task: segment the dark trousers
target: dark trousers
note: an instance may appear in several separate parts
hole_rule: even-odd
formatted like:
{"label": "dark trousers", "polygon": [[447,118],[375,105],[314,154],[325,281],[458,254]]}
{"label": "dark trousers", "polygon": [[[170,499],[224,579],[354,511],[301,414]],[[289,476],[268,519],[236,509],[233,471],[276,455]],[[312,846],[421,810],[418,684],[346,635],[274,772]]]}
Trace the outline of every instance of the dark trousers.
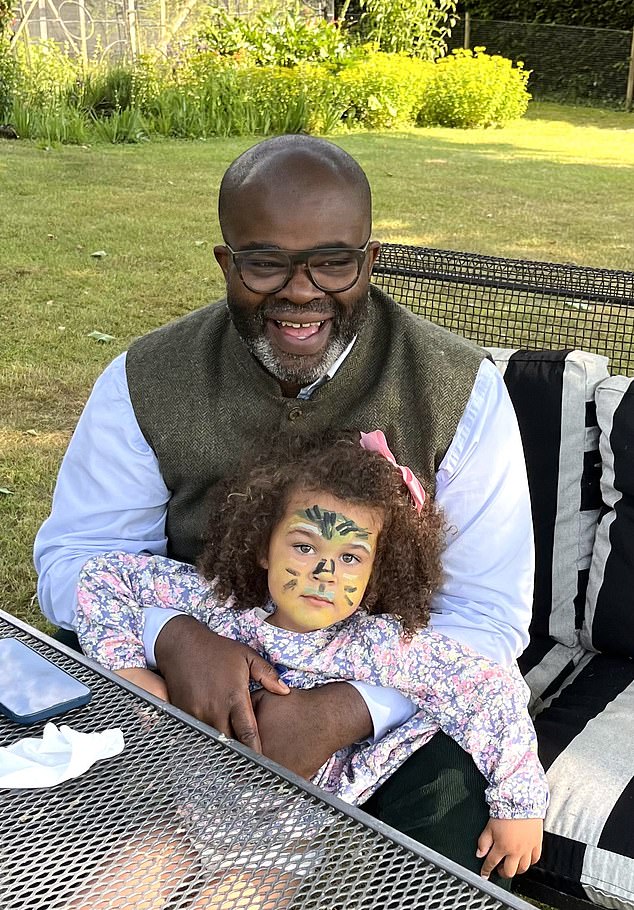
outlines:
{"label": "dark trousers", "polygon": [[[484,861],[475,857],[477,840],[487,823],[489,816],[484,796],[487,781],[476,767],[471,757],[446,735],[438,731],[431,741],[412,755],[375,793],[361,808],[367,813],[478,874]],[[58,629],[54,637],[59,641],[76,650],[81,651],[76,634],[70,630]],[[510,889],[510,880],[491,875],[491,880],[502,887]]]}
{"label": "dark trousers", "polygon": [[[416,752],[385,782],[361,808],[367,813],[478,874],[484,861],[475,857],[477,841],[488,821],[489,815],[484,795],[487,783],[470,756],[445,734],[437,732],[431,741]],[[510,889],[510,880],[492,874],[491,881],[502,887]]]}

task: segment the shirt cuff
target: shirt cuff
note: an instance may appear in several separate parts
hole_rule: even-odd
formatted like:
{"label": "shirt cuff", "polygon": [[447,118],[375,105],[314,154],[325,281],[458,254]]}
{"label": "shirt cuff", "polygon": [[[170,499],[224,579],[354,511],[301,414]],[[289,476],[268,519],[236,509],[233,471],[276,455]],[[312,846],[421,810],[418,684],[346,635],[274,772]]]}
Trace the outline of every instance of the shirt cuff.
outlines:
{"label": "shirt cuff", "polygon": [[403,724],[419,710],[417,705],[396,689],[379,687],[357,681],[348,681],[359,693],[364,700],[372,720],[374,731],[374,738],[369,738],[368,742],[375,743],[392,729]]}
{"label": "shirt cuff", "polygon": [[144,611],[143,643],[147,668],[157,669],[157,665],[155,655],[155,644],[159,634],[167,622],[175,617],[185,615],[180,611],[171,608],[153,607],[146,607]]}

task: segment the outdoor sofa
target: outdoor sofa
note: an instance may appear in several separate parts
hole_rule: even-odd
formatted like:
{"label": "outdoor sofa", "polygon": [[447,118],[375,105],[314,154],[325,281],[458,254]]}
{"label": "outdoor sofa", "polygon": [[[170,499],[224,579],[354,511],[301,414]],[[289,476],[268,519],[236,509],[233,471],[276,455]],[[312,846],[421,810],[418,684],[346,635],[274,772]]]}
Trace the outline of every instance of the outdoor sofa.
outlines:
{"label": "outdoor sofa", "polygon": [[634,908],[634,378],[634,291],[634,273],[499,258],[386,244],[372,280],[392,296],[424,316],[485,346],[502,372],[516,410],[525,451],[533,511],[536,551],[535,595],[529,645],[519,663],[529,685],[542,762],[547,770],[551,792],[542,860],[516,882],[520,892],[561,908],[593,904],[613,908]]}

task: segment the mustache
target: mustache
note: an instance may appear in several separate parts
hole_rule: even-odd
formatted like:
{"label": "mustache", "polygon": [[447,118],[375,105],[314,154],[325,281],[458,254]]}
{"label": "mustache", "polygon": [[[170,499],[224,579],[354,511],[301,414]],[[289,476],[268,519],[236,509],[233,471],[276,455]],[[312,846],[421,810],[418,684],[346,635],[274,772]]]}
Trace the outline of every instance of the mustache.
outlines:
{"label": "mustache", "polygon": [[286,318],[290,315],[299,317],[305,314],[307,310],[311,310],[316,314],[325,318],[336,317],[338,314],[338,308],[332,298],[327,297],[325,298],[317,298],[313,301],[307,304],[296,304],[289,302],[282,303],[274,298],[266,298],[259,309],[258,316],[263,321],[268,319],[275,320],[282,317]]}

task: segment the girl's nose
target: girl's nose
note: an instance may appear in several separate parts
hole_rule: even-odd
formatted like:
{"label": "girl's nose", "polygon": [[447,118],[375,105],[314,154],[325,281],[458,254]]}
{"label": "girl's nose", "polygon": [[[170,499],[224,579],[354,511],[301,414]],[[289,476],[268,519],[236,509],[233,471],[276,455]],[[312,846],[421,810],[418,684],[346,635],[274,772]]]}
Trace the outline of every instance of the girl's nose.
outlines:
{"label": "girl's nose", "polygon": [[335,564],[333,559],[322,559],[317,564],[313,570],[313,575],[323,581],[334,580]]}

